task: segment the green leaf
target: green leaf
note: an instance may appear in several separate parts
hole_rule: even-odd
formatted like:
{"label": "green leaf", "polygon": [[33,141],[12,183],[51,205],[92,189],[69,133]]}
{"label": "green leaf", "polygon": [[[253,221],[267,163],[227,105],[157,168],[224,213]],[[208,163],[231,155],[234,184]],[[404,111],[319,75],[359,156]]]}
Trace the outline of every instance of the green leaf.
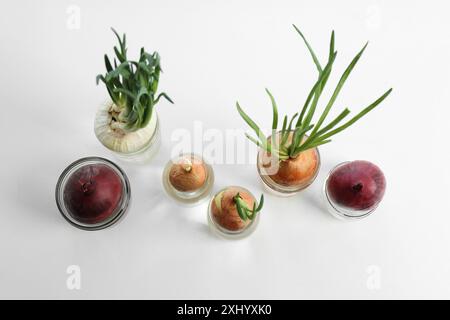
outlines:
{"label": "green leaf", "polygon": [[312,89],[310,91],[302,109],[299,117],[295,127],[303,126],[302,125],[303,121],[303,119],[308,108],[310,102],[314,95],[316,88],[316,87],[321,80],[320,81],[320,77],[316,82]]}
{"label": "green leaf", "polygon": [[113,92],[117,93],[121,93],[129,97],[134,100],[136,100],[136,95],[130,91],[126,89],[120,88],[117,88],[113,89]]}
{"label": "green leaf", "polygon": [[289,123],[288,127],[285,133],[282,137],[281,145],[284,146],[286,143],[288,139],[292,129],[293,120],[294,121],[298,114],[299,113],[295,113],[291,119]]}
{"label": "green leaf", "polygon": [[329,57],[329,61],[331,60],[333,55],[335,51],[335,33],[333,29],[330,42]]}
{"label": "green leaf", "polygon": [[103,75],[100,74],[96,76],[96,84],[98,85],[100,80],[106,84],[106,80]]}
{"label": "green leaf", "polygon": [[286,115],[283,120],[283,123],[281,133],[281,141],[280,145],[284,145],[284,143],[283,143],[286,131],[287,123],[287,115]]}
{"label": "green leaf", "polygon": [[314,125],[310,125],[306,128],[303,128],[299,127],[295,129],[293,140],[291,145],[289,149],[290,150],[289,155],[291,157],[295,157],[297,148],[301,145],[304,134],[310,130],[314,127]]}
{"label": "green leaf", "polygon": [[253,220],[256,215],[256,202],[254,202],[252,210],[247,211],[247,217],[251,220]]}
{"label": "green leaf", "polygon": [[[245,135],[248,139],[254,143],[259,147],[264,148],[263,144],[254,138],[252,137],[247,133],[245,133]],[[266,150],[266,151],[270,152],[267,150]]]}
{"label": "green leaf", "polygon": [[339,114],[336,118],[325,127],[313,135],[310,135],[306,141],[305,142],[303,147],[307,149],[310,144],[312,143],[321,135],[332,129],[334,127],[347,116],[350,112],[350,110],[346,108],[346,109]]}
{"label": "green leaf", "polygon": [[267,144],[267,140],[262,133],[260,129],[256,123],[243,111],[238,102],[236,102],[236,106],[239,113],[246,123],[253,129],[256,134],[260,139],[264,147],[265,147],[269,144]]}
{"label": "green leaf", "polygon": [[297,154],[306,150],[317,147],[318,146],[331,142],[331,140],[327,139],[329,140],[324,140],[316,141],[307,146],[306,145],[303,149],[301,145],[298,149],[302,151],[298,151]]}
{"label": "green leaf", "polygon": [[[312,88],[303,107],[299,118],[296,124],[296,127],[303,126],[301,127],[308,126],[311,120],[315,110],[315,106],[313,107],[314,109],[310,108],[308,112],[307,119],[303,119],[306,112],[313,97],[317,100],[315,103],[317,105],[318,97],[316,98],[316,94],[319,93],[319,97],[323,89],[323,83],[325,83],[328,78],[330,73],[337,54],[337,52],[335,52],[332,57],[328,62],[325,68]],[[314,100],[313,103],[314,104]]]}
{"label": "green leaf", "polygon": [[259,204],[255,212],[255,213],[261,211],[264,204],[264,195],[262,194],[260,198]]}
{"label": "green leaf", "polygon": [[112,26],[111,29],[115,35],[120,45],[122,45],[122,41],[117,31],[116,31]]}
{"label": "green leaf", "polygon": [[298,113],[295,113],[292,117],[289,123],[288,129],[286,130],[291,131],[292,126],[293,122],[298,115]]}
{"label": "green leaf", "polygon": [[158,87],[159,79],[160,68],[158,67],[156,67],[154,72],[153,74],[153,78],[150,87],[151,87],[151,91],[154,93],[156,92]]}
{"label": "green leaf", "polygon": [[172,104],[174,104],[174,103],[170,97],[164,92],[161,92],[158,96],[155,101],[155,105],[158,102],[161,97],[163,97]]}
{"label": "green leaf", "polygon": [[323,112],[312,133],[313,136],[318,130],[319,130],[321,126],[328,114],[335,101],[343,86],[348,77],[368,45],[368,43],[365,44],[365,45],[358,53],[353,59],[342,75],[339,82],[338,83],[333,94]]}
{"label": "green leaf", "polygon": [[314,94],[314,98],[309,109],[306,117],[304,122],[302,124],[303,129],[304,127],[309,126],[314,114],[320,97],[324,87],[324,83],[328,77],[331,71],[333,63],[334,63],[336,57],[336,53],[334,53],[332,58],[327,64],[320,76],[314,87],[315,89]]}
{"label": "green leaf", "polygon": [[146,60],[145,51],[144,47],[141,47],[140,51],[140,55],[139,62],[144,62]]}
{"label": "green leaf", "polygon": [[264,202],[264,197],[262,194],[261,196],[258,207],[255,206],[257,205],[256,200],[253,205],[253,209],[250,211],[249,209],[247,215],[250,220],[254,220],[254,219],[261,210],[263,206]]}
{"label": "green leaf", "polygon": [[[150,99],[150,96],[148,91],[146,87],[141,87],[134,101],[133,108],[137,115],[139,120],[136,125],[138,127],[135,129],[141,128],[146,125],[145,122],[146,121],[145,116],[149,117],[151,114],[152,103],[146,104],[145,101],[146,98]],[[151,107],[146,107],[146,106],[150,106]]]}
{"label": "green leaf", "polygon": [[126,61],[125,57],[123,56],[121,52],[118,51],[117,47],[115,47],[113,48],[117,58],[118,58],[119,62],[123,63],[124,62]]}
{"label": "green leaf", "polygon": [[272,130],[272,131],[276,131],[276,130],[278,126],[278,112],[276,103],[274,98],[270,91],[266,88],[265,90],[266,92],[269,96],[271,101],[273,112]]}
{"label": "green leaf", "polygon": [[245,207],[243,207],[242,201],[239,192],[234,198],[235,203],[237,211],[240,217],[243,221],[246,221],[247,219],[248,218],[246,213],[245,212]]}
{"label": "green leaf", "polygon": [[301,31],[293,24],[293,26],[302,38],[306,45],[312,57],[317,69],[319,72],[320,75],[322,72],[322,68],[318,59],[312,48],[306,39]]}
{"label": "green leaf", "polygon": [[334,127],[341,121],[349,114],[350,114],[350,110],[347,108],[343,110],[335,119],[322,129],[317,132],[317,135],[320,135],[330,130]]}
{"label": "green leaf", "polygon": [[[153,109],[154,104],[150,102],[149,105],[153,107],[145,108],[144,110],[143,121],[140,126],[142,128],[146,127],[150,121],[152,116],[153,116]],[[149,98],[150,99],[152,99],[150,95]]]}
{"label": "green leaf", "polygon": [[374,102],[364,109],[358,114],[346,123],[343,125],[321,136],[320,139],[323,140],[328,138],[342,131],[350,126],[357,121],[362,117],[372,110],[377,106],[392,92],[392,88],[387,91],[379,98]]}
{"label": "green leaf", "polygon": [[104,57],[105,65],[108,72],[112,71],[113,69],[111,64],[107,55],[105,53]]}
{"label": "green leaf", "polygon": [[264,144],[261,142],[250,136],[249,134],[245,133],[245,135],[248,139],[259,147],[266,151],[266,152],[271,153],[280,158],[284,158],[287,157],[287,153],[277,149],[273,149],[273,148],[274,147],[269,144]]}
{"label": "green leaf", "polygon": [[128,62],[126,61],[122,63],[117,67],[117,68],[107,73],[105,78],[107,82],[118,78],[121,76],[125,78],[129,78],[130,74],[130,72],[126,69],[128,66]]}
{"label": "green leaf", "polygon": [[123,58],[125,62],[126,59],[126,37],[124,33],[123,37],[123,41],[120,37],[117,31],[113,28],[111,28],[111,29],[115,35],[119,43],[119,44],[121,51],[121,55]]}

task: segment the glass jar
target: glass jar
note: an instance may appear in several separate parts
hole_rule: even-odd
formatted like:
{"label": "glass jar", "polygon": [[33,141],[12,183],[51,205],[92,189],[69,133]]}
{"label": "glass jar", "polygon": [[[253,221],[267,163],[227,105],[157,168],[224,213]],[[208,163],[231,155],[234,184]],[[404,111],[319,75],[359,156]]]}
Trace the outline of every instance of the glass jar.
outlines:
{"label": "glass jar", "polygon": [[62,173],[57,182],[55,194],[57,207],[62,215],[71,225],[84,230],[92,231],[107,228],[117,223],[125,214],[129,206],[131,198],[131,193],[129,181],[126,175],[122,169],[112,162],[106,159],[98,157],[86,157],[78,160],[69,165]]}
{"label": "glass jar", "polygon": [[[205,161],[203,157],[193,153],[184,153],[168,161],[164,169],[162,177],[162,181],[164,189],[168,196],[175,200],[179,203],[188,206],[195,206],[207,200],[211,193],[214,182],[214,172],[212,166]],[[179,165],[185,161],[188,159],[196,164],[202,164],[204,178],[204,182],[199,186],[194,186],[191,188],[177,188],[171,183],[170,178],[171,171],[174,165]]]}
{"label": "glass jar", "polygon": [[[98,140],[120,160],[136,164],[146,164],[156,155],[159,150],[161,143],[161,137],[159,119],[155,109],[153,109],[151,118],[147,126],[134,132],[125,133],[123,130],[111,128],[111,110],[114,106],[111,101],[109,104],[101,105],[96,115],[95,126],[95,133]],[[129,150],[131,147],[132,151]]]}
{"label": "glass jar", "polygon": [[214,203],[216,198],[218,195],[231,189],[236,189],[236,193],[239,192],[248,194],[256,204],[256,200],[253,194],[248,190],[242,187],[236,186],[230,186],[221,190],[214,195],[209,204],[207,214],[207,218],[208,224],[213,233],[223,238],[227,239],[231,239],[235,240],[240,239],[247,237],[254,232],[259,222],[260,214],[259,212],[253,220],[248,220],[244,227],[238,229],[234,228],[233,230],[226,228],[219,223],[215,216],[214,211],[217,207]]}
{"label": "glass jar", "polygon": [[[302,152],[294,159],[289,159],[284,161],[280,161],[272,156],[265,150],[260,148],[257,157],[257,170],[262,183],[266,190],[275,195],[285,197],[293,196],[313,183],[317,176],[321,165],[320,154],[317,147]],[[266,139],[271,142],[271,135]],[[279,139],[280,132],[277,133]],[[305,136],[304,140],[309,136]]]}
{"label": "glass jar", "polygon": [[[325,204],[329,212],[335,217],[342,220],[356,220],[360,219],[365,218],[375,211],[381,201],[384,194],[385,184],[385,180],[384,175],[380,172],[380,180],[382,185],[381,187],[382,191],[378,199],[375,200],[371,205],[362,207],[357,209],[337,203],[330,194],[330,190],[329,185],[330,179],[336,171],[349,164],[350,160],[336,165],[329,173],[323,185],[322,191]],[[367,168],[363,170],[367,173]],[[374,168],[378,170],[378,166]]]}
{"label": "glass jar", "polygon": [[161,135],[160,130],[159,119],[155,111],[153,116],[156,120],[156,125],[155,129],[153,133],[149,138],[147,143],[139,150],[135,152],[128,153],[114,152],[116,157],[121,160],[124,161],[136,164],[146,164],[150,162],[154,158],[158,152],[161,146]]}

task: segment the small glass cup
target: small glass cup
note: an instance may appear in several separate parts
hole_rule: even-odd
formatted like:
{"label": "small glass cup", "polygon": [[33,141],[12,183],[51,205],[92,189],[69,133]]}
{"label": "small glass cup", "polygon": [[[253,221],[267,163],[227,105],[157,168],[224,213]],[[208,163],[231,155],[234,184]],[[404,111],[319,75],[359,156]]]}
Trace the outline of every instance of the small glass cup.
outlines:
{"label": "small glass cup", "polygon": [[[317,147],[305,151],[304,155],[301,154],[297,157],[302,157],[307,155],[315,158],[315,167],[313,172],[307,179],[296,184],[291,185],[283,184],[276,182],[272,176],[275,175],[283,164],[278,163],[278,160],[270,156],[267,151],[261,148],[259,149],[257,157],[257,168],[259,176],[265,189],[276,196],[289,197],[294,195],[306,188],[314,182],[320,169],[321,163],[320,154]],[[266,140],[271,141],[271,135]],[[309,137],[306,134],[305,139]],[[280,132],[277,133],[279,138]],[[292,159],[287,161],[293,161]]]}
{"label": "small glass cup", "polygon": [[213,233],[217,235],[222,238],[227,239],[236,240],[245,238],[252,234],[255,230],[259,222],[260,214],[259,212],[256,217],[247,224],[243,229],[239,230],[229,230],[225,228],[218,223],[214,217],[212,210],[212,206],[216,196],[222,192],[224,192],[231,188],[236,189],[239,191],[244,192],[250,195],[256,204],[256,199],[252,193],[248,190],[242,187],[236,186],[230,186],[221,190],[214,195],[209,203],[207,214],[207,218],[208,224]]}
{"label": "small glass cup", "polygon": [[[177,201],[177,202],[186,206],[194,206],[200,204],[208,199],[211,193],[214,182],[214,172],[212,167],[209,163],[205,161],[203,157],[193,153],[186,153],[178,156],[168,161],[164,169],[162,177],[162,181],[164,189],[168,196]],[[177,164],[187,158],[192,158],[198,161],[203,163],[206,173],[206,177],[205,181],[201,187],[193,191],[182,191],[178,190],[172,185],[170,181],[169,176],[171,169],[174,164]]]}
{"label": "small glass cup", "polygon": [[161,137],[159,119],[155,110],[153,115],[156,119],[156,126],[152,136],[150,137],[148,141],[143,147],[143,148],[135,152],[130,153],[126,153],[114,152],[117,158],[124,161],[136,164],[146,164],[150,162],[155,156],[158,152],[160,148],[161,144]]}
{"label": "small glass cup", "polygon": [[328,183],[330,178],[336,170],[345,165],[351,161],[347,161],[341,163],[336,166],[329,172],[323,185],[322,192],[327,210],[329,211],[332,216],[341,220],[345,220],[349,221],[353,220],[357,220],[365,218],[375,211],[381,201],[381,198],[375,203],[371,206],[367,208],[363,209],[354,209],[343,206],[333,201],[329,194],[328,189]]}
{"label": "small glass cup", "polygon": [[[104,229],[116,224],[123,218],[129,206],[131,199],[131,191],[129,181],[124,171],[114,163],[106,159],[98,157],[87,157],[78,160],[69,165],[62,173],[59,178],[56,186],[55,195],[57,207],[64,218],[73,226],[83,230],[92,231]],[[93,223],[89,223],[80,220],[70,207],[71,206],[65,199],[66,188],[71,181],[71,178],[75,173],[76,177],[80,174],[80,169],[84,169],[95,170],[103,166],[110,170],[109,173],[116,178],[115,174],[119,180],[122,189],[120,198],[117,202],[116,206],[108,216],[101,220]],[[80,188],[86,188],[82,183],[80,180]]]}

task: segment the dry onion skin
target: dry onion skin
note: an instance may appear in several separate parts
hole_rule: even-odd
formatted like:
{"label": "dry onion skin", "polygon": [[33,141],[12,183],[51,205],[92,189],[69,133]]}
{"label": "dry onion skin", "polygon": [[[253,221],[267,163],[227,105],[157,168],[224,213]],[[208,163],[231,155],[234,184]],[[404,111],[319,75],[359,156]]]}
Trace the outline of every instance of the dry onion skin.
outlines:
{"label": "dry onion skin", "polygon": [[207,170],[204,162],[203,161],[192,156],[182,158],[172,165],[169,172],[169,180],[172,186],[177,190],[183,192],[192,192],[202,188],[205,183],[207,179]]}
{"label": "dry onion skin", "polygon": [[[270,172],[275,172],[274,174],[270,174],[269,177],[278,184],[288,186],[300,185],[310,181],[315,176],[319,166],[319,157],[315,148],[306,150],[300,153],[294,158],[290,158],[284,161],[280,161],[267,152],[263,152],[261,161],[263,166]],[[292,140],[293,134],[291,133],[287,141]],[[280,140],[280,135],[278,134],[276,139]],[[276,166],[275,168],[271,168],[272,166]]]}

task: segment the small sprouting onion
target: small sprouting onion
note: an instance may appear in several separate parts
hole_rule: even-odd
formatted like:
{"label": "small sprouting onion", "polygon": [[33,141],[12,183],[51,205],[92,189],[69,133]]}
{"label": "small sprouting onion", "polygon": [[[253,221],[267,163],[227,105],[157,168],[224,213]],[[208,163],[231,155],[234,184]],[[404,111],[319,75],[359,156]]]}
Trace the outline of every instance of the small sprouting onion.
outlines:
{"label": "small sprouting onion", "polygon": [[199,159],[193,156],[185,156],[173,164],[170,169],[169,174],[169,180],[172,186],[179,191],[184,192],[192,192],[198,190],[203,187],[207,179],[207,170],[204,163],[202,159]]}
{"label": "small sprouting onion", "polygon": [[256,216],[258,212],[260,212],[263,206],[264,202],[264,197],[262,194],[259,203],[258,207],[255,201],[252,209],[249,208],[247,204],[238,192],[233,198],[234,201],[236,206],[237,211],[240,217],[243,221],[249,220],[253,220]]}
{"label": "small sprouting onion", "polygon": [[157,94],[160,72],[161,72],[160,57],[158,52],[148,53],[141,47],[139,61],[128,60],[125,33],[122,39],[116,31],[112,29],[118,40],[119,46],[114,47],[115,58],[112,63],[107,54],[103,55],[107,73],[98,75],[96,79],[97,85],[101,80],[104,84],[113,103],[104,107],[97,116],[96,131],[97,135],[103,144],[109,148],[120,152],[136,151],[145,141],[151,133],[149,129],[139,134],[132,135],[132,139],[122,139],[125,135],[135,133],[151,124],[156,123],[154,117],[154,107],[162,97],[173,103],[166,93],[162,92]]}
{"label": "small sprouting onion", "polygon": [[213,222],[218,226],[229,231],[233,231],[240,232],[246,230],[258,216],[263,206],[264,198],[262,195],[259,204],[255,202],[256,200],[251,193],[243,188],[234,186],[230,186],[216,194],[210,204],[210,216]]}
{"label": "small sprouting onion", "polygon": [[299,33],[307,47],[317,69],[319,75],[317,80],[310,91],[302,108],[300,114],[296,113],[289,119],[285,115],[280,133],[280,139],[276,139],[278,127],[278,108],[274,98],[270,91],[265,89],[271,101],[273,114],[271,142],[266,137],[255,122],[244,112],[238,102],[235,104],[240,115],[256,134],[257,138],[251,136],[246,133],[247,138],[266,151],[282,161],[296,158],[302,152],[319,146],[331,142],[331,137],[344,130],[350,126],[377,106],[391,93],[392,88],[387,91],[380,97],[355,116],[341,125],[342,120],[347,117],[350,112],[346,107],[335,119],[324,125],[326,118],[330,111],[347,79],[366,48],[367,44],[359,51],[345,70],[340,79],[331,97],[322,113],[316,123],[312,123],[317,106],[322,93],[331,73],[333,64],[337,54],[335,50],[335,35],[333,30],[331,37],[328,59],[327,64],[323,68],[312,48],[300,30],[294,25],[295,30]]}

